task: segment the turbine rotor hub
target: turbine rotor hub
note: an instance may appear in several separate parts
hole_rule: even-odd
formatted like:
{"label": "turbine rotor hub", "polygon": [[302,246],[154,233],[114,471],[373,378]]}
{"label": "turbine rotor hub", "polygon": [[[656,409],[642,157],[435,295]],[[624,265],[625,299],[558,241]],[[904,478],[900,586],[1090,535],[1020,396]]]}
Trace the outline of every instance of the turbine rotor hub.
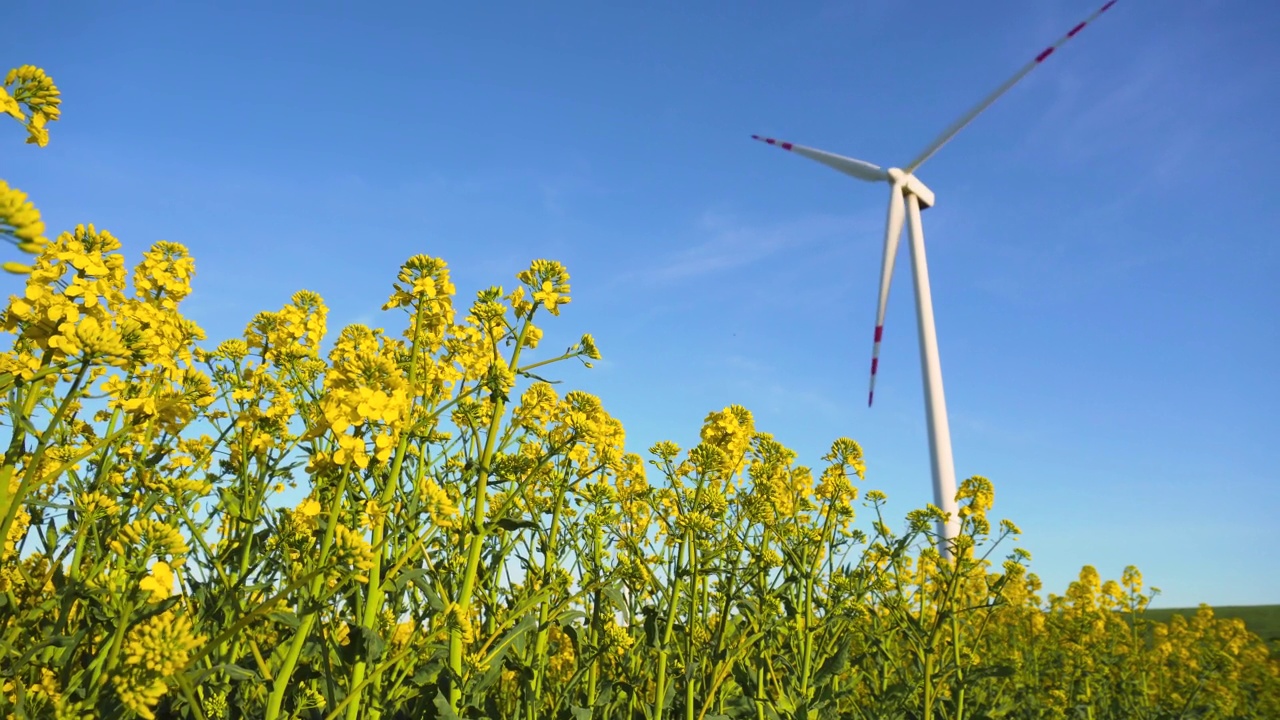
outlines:
{"label": "turbine rotor hub", "polygon": [[935,204],[935,194],[914,175],[898,168],[888,168],[886,172],[894,185],[902,187],[904,191],[917,197],[922,210],[931,207]]}

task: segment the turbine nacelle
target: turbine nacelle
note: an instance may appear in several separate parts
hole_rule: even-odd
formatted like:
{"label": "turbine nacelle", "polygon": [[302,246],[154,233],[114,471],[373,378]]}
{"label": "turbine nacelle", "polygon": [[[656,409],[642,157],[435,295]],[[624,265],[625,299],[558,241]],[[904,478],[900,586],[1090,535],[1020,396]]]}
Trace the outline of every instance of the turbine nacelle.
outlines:
{"label": "turbine nacelle", "polygon": [[888,168],[886,173],[895,186],[901,187],[903,191],[917,197],[922,210],[932,207],[935,203],[935,197],[933,191],[925,185],[914,175],[898,168]]}

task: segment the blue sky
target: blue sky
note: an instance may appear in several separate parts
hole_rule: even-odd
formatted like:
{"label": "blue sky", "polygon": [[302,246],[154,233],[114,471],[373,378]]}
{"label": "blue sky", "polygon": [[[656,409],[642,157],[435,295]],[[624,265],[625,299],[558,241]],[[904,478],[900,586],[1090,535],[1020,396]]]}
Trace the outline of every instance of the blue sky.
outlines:
{"label": "blue sky", "polygon": [[[40,64],[64,90],[64,113],[44,151],[23,145],[16,125],[0,148],[2,176],[34,198],[52,231],[91,221],[121,237],[131,264],[156,239],[184,242],[197,258],[196,292],[185,307],[215,341],[240,334],[256,310],[279,309],[298,288],[320,292],[331,307],[331,333],[350,322],[399,323],[378,313],[401,261],[420,252],[449,261],[463,301],[544,257],[562,260],[572,273],[573,301],[547,329],[551,350],[592,331],[607,359],[591,371],[565,364],[556,374],[569,385],[599,394],[639,452],[661,438],[692,445],[705,413],[736,402],[813,465],[836,436],[856,438],[868,453],[868,486],[887,491],[896,516],[932,499],[912,293],[905,251],[894,278],[875,409],[864,405],[887,191],[749,140],[757,132],[887,165],[904,164],[952,120],[1092,10],[1101,0],[950,2],[643,3],[487,3],[283,3],[52,3],[19,0],[5,9],[9,27],[0,65]],[[1048,591],[1061,592],[1085,563],[1111,578],[1135,563],[1166,605],[1280,603],[1275,543],[1280,474],[1270,457],[1280,430],[1278,208],[1269,195],[1280,153],[1274,118],[1280,107],[1280,9],[1268,3],[1122,0],[961,134],[918,173],[939,197],[924,222],[958,477],[985,474],[997,485],[996,514],[1017,521]]]}

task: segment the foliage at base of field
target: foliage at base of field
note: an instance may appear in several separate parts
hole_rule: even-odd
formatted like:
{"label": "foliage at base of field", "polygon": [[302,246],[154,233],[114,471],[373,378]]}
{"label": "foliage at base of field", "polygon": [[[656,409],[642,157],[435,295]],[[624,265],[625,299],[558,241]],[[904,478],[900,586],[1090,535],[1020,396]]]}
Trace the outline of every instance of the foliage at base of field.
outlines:
{"label": "foliage at base of field", "polygon": [[[1280,659],[1280,605],[1255,605],[1251,606],[1220,606],[1212,608],[1218,618],[1240,619],[1249,630],[1264,640],[1270,648],[1273,657]],[[1169,623],[1176,614],[1188,619],[1197,613],[1197,608],[1148,608],[1145,614],[1148,620]]]}
{"label": "foliage at base of field", "polygon": [[258,313],[240,337],[203,350],[204,332],[181,314],[195,264],[181,244],[158,242],[129,274],[117,238],[88,224],[36,245],[38,215],[24,197],[0,206],[0,228],[22,228],[20,248],[35,257],[2,317],[10,343],[0,355],[1,422],[8,432],[0,479],[0,716],[23,718],[686,718],[1280,718],[1280,668],[1257,636],[1203,607],[1192,619],[1152,625],[1143,615],[1150,598],[1136,569],[1106,583],[1088,566],[1062,596],[1043,595],[1011,521],[989,519],[995,488],[982,476],[966,479],[958,494],[961,535],[943,544],[932,529],[945,517],[933,506],[910,513],[899,528],[883,516],[884,493],[862,490],[865,466],[858,443],[841,438],[812,470],[736,405],[708,415],[694,448],[658,442],[644,458],[626,449],[623,427],[591,394],[559,391],[541,377],[554,362],[600,358],[591,336],[539,360],[542,321],[570,301],[569,275],[559,263],[537,259],[512,289],[485,288],[459,318],[446,263],[421,254],[403,264],[386,305],[399,332],[348,325],[324,354],[327,309],[316,294],[301,290],[279,311]]}

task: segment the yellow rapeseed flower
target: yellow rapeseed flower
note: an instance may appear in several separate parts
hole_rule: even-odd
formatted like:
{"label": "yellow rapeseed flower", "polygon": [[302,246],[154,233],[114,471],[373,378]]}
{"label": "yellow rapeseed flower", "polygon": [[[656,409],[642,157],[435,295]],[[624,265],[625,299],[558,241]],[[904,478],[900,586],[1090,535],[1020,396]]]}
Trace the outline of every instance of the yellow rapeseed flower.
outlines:
{"label": "yellow rapeseed flower", "polygon": [[305,517],[316,517],[321,511],[321,507],[319,502],[313,498],[307,498],[297,506],[297,513]]}
{"label": "yellow rapeseed flower", "polygon": [[[40,68],[30,65],[24,65],[8,72],[0,89],[0,113],[7,114],[26,125],[29,135],[27,142],[44,148],[48,142],[47,122],[59,120],[60,116],[60,92],[49,76]],[[26,106],[28,115],[22,112],[22,105]]]}
{"label": "yellow rapeseed flower", "polygon": [[419,488],[419,500],[434,526],[445,528],[454,527],[459,512],[456,505],[445,490],[430,479],[424,479]]}
{"label": "yellow rapeseed flower", "polygon": [[576,670],[577,660],[573,644],[569,637],[559,625],[552,625],[548,632],[548,647],[549,659],[548,678],[554,682],[563,682],[568,680]]}
{"label": "yellow rapeseed flower", "polygon": [[[39,212],[30,201],[26,193],[11,187],[0,179],[0,236],[10,236],[10,240],[16,244],[31,243],[42,246],[47,242],[44,233],[45,227]],[[37,250],[36,246],[30,250]]]}
{"label": "yellow rapeseed flower", "polygon": [[0,113],[6,114],[21,122],[25,120],[25,116],[18,101],[9,94],[8,89],[0,85]]}
{"label": "yellow rapeseed flower", "polygon": [[186,667],[191,652],[203,642],[204,638],[196,634],[190,619],[185,615],[175,616],[171,610],[142,621],[128,632],[125,640],[122,667],[115,679],[115,687],[120,700],[129,710],[149,720],[154,720],[153,708],[167,691],[169,682]]}
{"label": "yellow rapeseed flower", "polygon": [[368,582],[367,571],[372,567],[373,559],[372,548],[362,533],[339,523],[336,527],[335,542],[333,548],[333,559],[339,566],[352,572],[356,580],[360,582]]}
{"label": "yellow rapeseed flower", "polygon": [[158,602],[170,596],[172,592],[174,581],[174,575],[172,569],[168,563],[162,561],[158,561],[153,564],[149,575],[145,576],[139,583],[140,589],[151,593],[151,602]]}
{"label": "yellow rapeseed flower", "polygon": [[188,552],[188,547],[180,532],[175,528],[157,520],[147,517],[141,517],[126,525],[120,532],[121,538],[110,542],[111,549],[121,555],[126,554],[126,544],[140,547],[145,553],[159,557],[182,557]]}
{"label": "yellow rapeseed flower", "polygon": [[531,292],[534,301],[540,304],[555,316],[559,314],[559,306],[570,302],[569,274],[562,264],[550,260],[541,259],[533,261],[529,270],[520,272],[517,277]]}
{"label": "yellow rapeseed flower", "polygon": [[[39,212],[27,198],[26,194],[0,180],[0,236],[15,244],[20,250],[34,255],[39,253],[49,244],[44,234],[45,227]],[[14,261],[7,261],[3,263],[3,270],[12,274],[30,274],[34,268],[30,264]],[[7,97],[0,94],[0,101]]]}
{"label": "yellow rapeseed flower", "polygon": [[443,613],[444,627],[448,630],[458,630],[464,645],[468,645],[474,642],[476,638],[474,625],[469,611],[456,603],[450,602]]}

